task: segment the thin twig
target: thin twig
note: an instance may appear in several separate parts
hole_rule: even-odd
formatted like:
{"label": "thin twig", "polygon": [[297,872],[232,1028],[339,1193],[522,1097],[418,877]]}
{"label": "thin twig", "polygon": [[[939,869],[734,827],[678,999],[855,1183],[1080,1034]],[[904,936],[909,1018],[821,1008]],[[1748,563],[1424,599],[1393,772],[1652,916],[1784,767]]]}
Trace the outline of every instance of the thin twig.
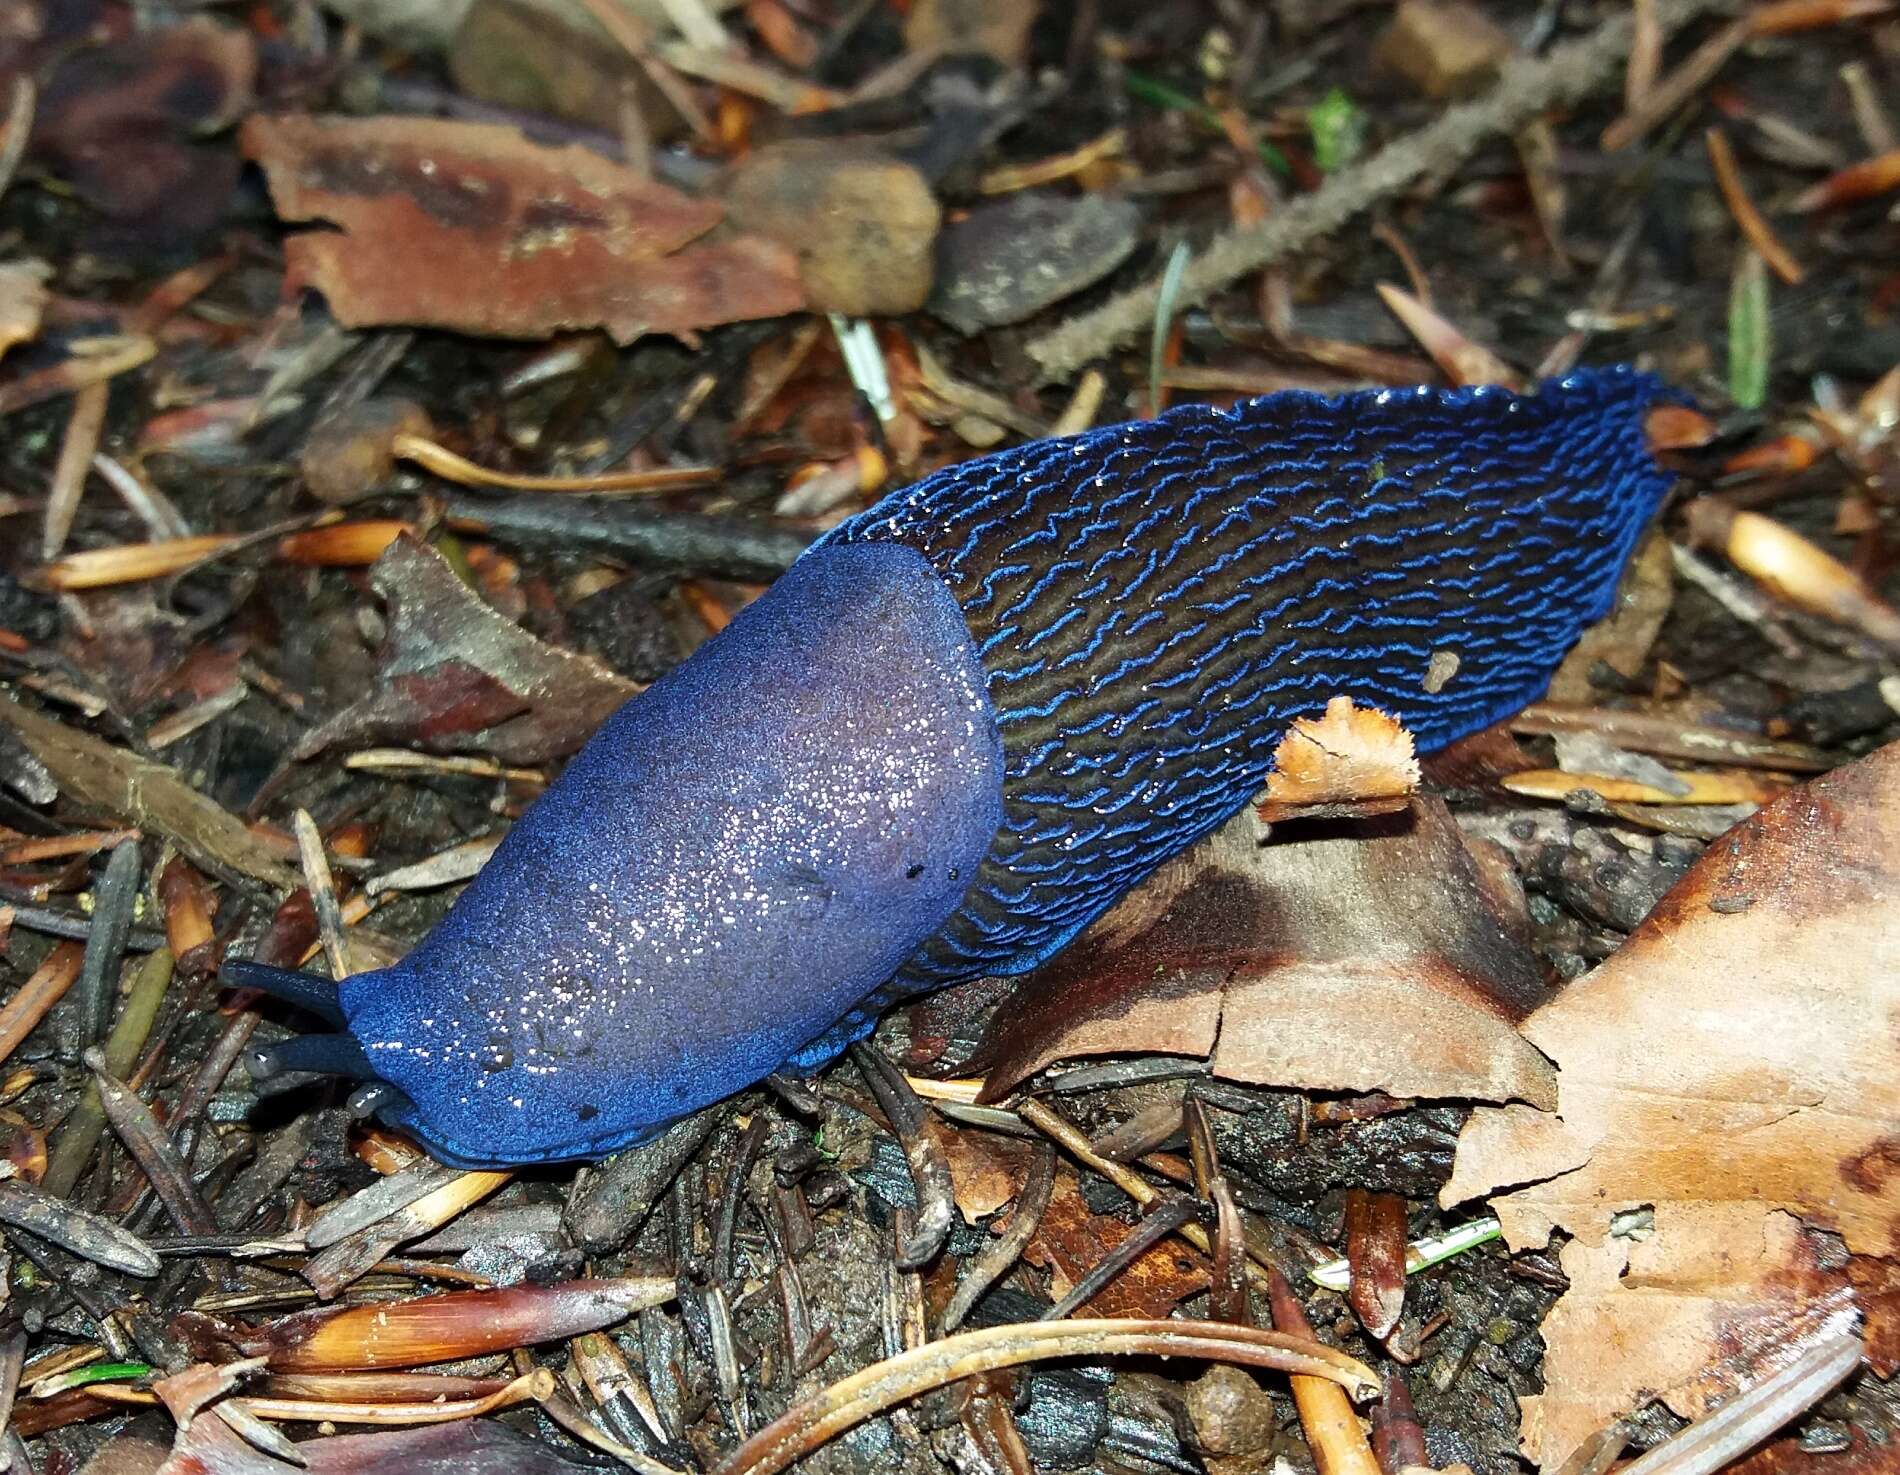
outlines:
{"label": "thin twig", "polygon": [[[1101,1157],[1073,1124],[1038,1100],[1026,1098],[1015,1107],[1022,1119],[1046,1134],[1091,1169],[1112,1182],[1145,1208],[1161,1197],[1161,1192],[1127,1166]],[[1190,1222],[1180,1225],[1176,1232],[1204,1254],[1213,1254],[1213,1242],[1201,1224]],[[1253,1257],[1251,1248],[1243,1269],[1250,1281],[1264,1290],[1268,1285],[1271,1268]]]}
{"label": "thin twig", "polygon": [[974,1258],[969,1271],[958,1283],[942,1314],[943,1333],[953,1333],[991,1285],[1013,1266],[1031,1240],[1051,1199],[1058,1157],[1053,1146],[1045,1145],[1033,1162],[1015,1204],[1007,1230]]}
{"label": "thin twig", "polygon": [[1198,1358],[1287,1371],[1340,1383],[1354,1398],[1376,1393],[1380,1384],[1370,1369],[1344,1354],[1307,1338],[1190,1320],[1094,1319],[1009,1325],[962,1333],[906,1351],[846,1378],[801,1403],[758,1432],[718,1468],[717,1475],[773,1475],[864,1420],[924,1392],[976,1374],[1054,1358],[1130,1355]]}
{"label": "thin twig", "polygon": [[30,136],[37,103],[37,91],[29,75],[17,74],[12,83],[7,116],[4,125],[4,136],[0,140],[0,195],[4,195],[25,152]]}
{"label": "thin twig", "polygon": [[1624,1475],[1709,1475],[1726,1466],[1822,1399],[1860,1366],[1865,1351],[1859,1336],[1851,1331],[1815,1344],[1785,1367],[1626,1466]]}
{"label": "thin twig", "polygon": [[1748,194],[1732,148],[1720,129],[1710,128],[1705,135],[1707,148],[1718,185],[1731,214],[1744,235],[1771,268],[1790,286],[1798,285],[1804,277],[1804,270],[1775,234]]}
{"label": "thin twig", "polygon": [[1605,129],[1599,142],[1604,152],[1617,152],[1637,141],[1674,112],[1705,86],[1752,33],[1753,22],[1746,17],[1733,21],[1707,41],[1671,73],[1649,89],[1639,102]]}
{"label": "thin twig", "polygon": [[298,809],[292,819],[304,876],[315,907],[321,943],[333,978],[339,982],[353,972],[343,920],[322,839],[313,819],[306,810]]}
{"label": "thin twig", "polygon": [[53,560],[67,540],[82,496],[86,478],[102,434],[109,401],[109,383],[104,381],[81,388],[76,394],[49,488],[43,521],[41,560]]}
{"label": "thin twig", "polygon": [[945,1153],[930,1131],[928,1111],[897,1068],[875,1046],[859,1042],[851,1046],[852,1058],[883,1111],[903,1150],[916,1193],[916,1210],[899,1210],[896,1261],[901,1269],[915,1269],[931,1261],[941,1248],[956,1217],[954,1185]]}
{"label": "thin twig", "polygon": [[[1179,307],[1190,308],[1240,278],[1284,258],[1340,229],[1352,217],[1424,176],[1459,163],[1493,135],[1510,134],[1547,109],[1582,98],[1612,76],[1632,43],[1633,27],[1629,14],[1618,14],[1587,37],[1552,51],[1546,58],[1518,60],[1507,67],[1493,91],[1479,101],[1452,108],[1432,124],[1384,148],[1361,165],[1334,175],[1323,187],[1262,223],[1226,232],[1189,264],[1180,287]],[[1099,354],[1130,340],[1152,324],[1161,283],[1152,280],[1032,341],[1027,348],[1045,380],[1063,380]],[[1656,17],[1665,36],[1721,4],[1723,0],[1661,0]]]}

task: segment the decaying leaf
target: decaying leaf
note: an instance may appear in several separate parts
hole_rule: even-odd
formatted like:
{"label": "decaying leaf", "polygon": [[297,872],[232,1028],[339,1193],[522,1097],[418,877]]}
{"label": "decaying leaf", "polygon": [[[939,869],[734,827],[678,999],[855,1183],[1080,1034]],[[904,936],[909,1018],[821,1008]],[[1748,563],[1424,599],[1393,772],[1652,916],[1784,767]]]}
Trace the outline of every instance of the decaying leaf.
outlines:
{"label": "decaying leaf", "polygon": [[[1893,1368],[1893,1257],[1900,1253],[1900,743],[1795,789],[1718,840],[1611,959],[1524,1022],[1523,1033],[1559,1065],[1557,1115],[1517,1106],[1479,1111],[1466,1127],[1444,1203],[1457,1203],[1508,1183],[1532,1184],[1492,1200],[1513,1246],[1541,1245],[1557,1227],[1574,1236],[1563,1257],[1573,1286],[1545,1324],[1548,1393],[1525,1409],[1525,1448],[1550,1468],[1598,1427],[1653,1393],[1687,1416],[1770,1371],[1861,1309],[1869,1314],[1870,1361]],[[1654,1236],[1641,1244],[1610,1238],[1612,1215],[1654,1206]],[[1830,1259],[1794,1217],[1840,1236],[1854,1260]]]}
{"label": "decaying leaf", "polygon": [[115,747],[0,695],[0,723],[13,729],[65,792],[83,804],[171,840],[193,861],[213,871],[246,875],[285,891],[298,885],[298,874],[237,818],[191,786],[179,770]]}
{"label": "decaying leaf", "polygon": [[[1051,1199],[1024,1254],[1033,1263],[1050,1269],[1052,1297],[1059,1298],[1134,1232],[1129,1225],[1111,1215],[1098,1213],[1084,1200],[1080,1178],[1066,1168],[1059,1171]],[[1204,1256],[1172,1236],[1143,1253],[1076,1312],[1077,1316],[1166,1318],[1181,1301],[1207,1288],[1209,1270]]]}
{"label": "decaying leaf", "polygon": [[1547,998],[1546,982],[1525,941],[1520,899],[1507,894],[1498,868],[1479,864],[1441,802],[1427,798],[1398,814],[1259,844],[1254,816],[1244,814],[1133,893],[1051,966],[1026,981],[998,1010],[969,1070],[987,1072],[985,1099],[998,1099],[1029,1074],[1064,1056],[1128,1051],[1210,1056],[1215,1073],[1232,1079],[1312,1089],[1381,1090],[1400,1095],[1551,1102],[1549,1064],[1515,1032],[1514,1023]]}
{"label": "decaying leaf", "polygon": [[188,1428],[199,1412],[227,1394],[242,1381],[245,1373],[257,1370],[253,1364],[224,1364],[196,1363],[156,1383],[153,1390],[181,1428]]}
{"label": "decaying leaf", "polygon": [[388,633],[374,690],[305,736],[293,757],[305,760],[338,743],[405,742],[437,752],[479,751],[510,764],[533,764],[574,751],[610,713],[640,689],[593,660],[543,643],[486,605],[438,554],[408,536],[398,538],[370,570],[370,582],[389,605]]}
{"label": "decaying leaf", "polygon": [[290,221],[326,221],[339,228],[303,232],[286,242],[288,280],[321,290],[338,320],[351,327],[387,324],[428,325],[497,336],[538,337],[565,329],[603,327],[622,343],[649,333],[686,333],[725,322],[779,316],[804,306],[796,262],[786,248],[745,234],[700,241],[723,217],[719,204],[693,199],[578,146],[544,148],[509,127],[408,117],[363,118],[289,116],[248,120],[240,136],[244,151],[263,166],[279,215]]}
{"label": "decaying leaf", "polygon": [[547,1442],[518,1433],[497,1421],[484,1419],[462,1421],[427,1428],[341,1436],[302,1446],[313,1475],[366,1475],[395,1470],[453,1469],[460,1475],[579,1475],[599,1467],[563,1459]]}
{"label": "decaying leaf", "polygon": [[1322,818],[1390,813],[1402,810],[1421,779],[1413,738],[1394,718],[1376,709],[1356,706],[1348,696],[1330,699],[1321,718],[1296,720],[1276,749],[1264,799],[1256,806],[1261,820],[1271,823],[1294,817]]}
{"label": "decaying leaf", "polygon": [[957,1207],[967,1223],[974,1224],[995,1213],[1018,1196],[1027,1177],[1034,1148],[1022,1140],[984,1131],[951,1131],[940,1134],[954,1189]]}
{"label": "decaying leaf", "polygon": [[194,236],[218,221],[240,174],[240,162],[229,149],[198,141],[228,127],[252,105],[257,67],[256,43],[245,29],[202,15],[90,46],[70,47],[51,74],[34,119],[32,152],[71,185],[90,206],[131,231],[128,245],[174,242]]}

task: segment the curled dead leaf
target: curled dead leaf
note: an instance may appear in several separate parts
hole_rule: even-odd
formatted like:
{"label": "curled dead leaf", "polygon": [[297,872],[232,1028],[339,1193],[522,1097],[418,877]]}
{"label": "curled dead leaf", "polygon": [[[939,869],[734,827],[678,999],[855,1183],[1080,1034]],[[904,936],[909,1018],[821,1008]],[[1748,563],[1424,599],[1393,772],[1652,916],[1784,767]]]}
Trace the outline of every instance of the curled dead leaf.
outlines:
{"label": "curled dead leaf", "polygon": [[369,581],[389,604],[389,632],[375,686],[366,696],[306,735],[292,756],[303,761],[338,743],[409,742],[437,752],[481,751],[509,764],[536,763],[574,750],[617,708],[640,689],[589,658],[545,644],[490,608],[459,578],[442,557],[409,536],[399,536],[373,565]]}
{"label": "curled dead leaf", "polygon": [[1254,1083],[1328,1090],[1379,1090],[1402,1096],[1552,1101],[1549,1064],[1516,1033],[1515,1023],[1549,995],[1544,975],[1528,948],[1521,898],[1508,892],[1496,868],[1478,863],[1440,800],[1416,800],[1406,812],[1261,845],[1252,815],[1244,814],[1138,888],[1051,965],[1024,980],[996,1012],[968,1070],[987,1074],[982,1100],[997,1100],[1030,1074],[1063,1057],[1119,1052],[1210,1056],[1215,1074]]}

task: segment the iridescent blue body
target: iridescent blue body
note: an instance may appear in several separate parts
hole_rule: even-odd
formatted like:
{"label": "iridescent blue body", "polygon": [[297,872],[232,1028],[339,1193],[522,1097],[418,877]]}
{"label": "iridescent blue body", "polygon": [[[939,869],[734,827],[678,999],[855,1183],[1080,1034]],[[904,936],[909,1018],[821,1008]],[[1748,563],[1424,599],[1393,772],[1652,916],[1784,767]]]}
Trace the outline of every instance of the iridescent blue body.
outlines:
{"label": "iridescent blue body", "polygon": [[343,981],[341,1011],[376,1075],[396,1089],[384,1111],[451,1161],[486,1163],[596,1157],[780,1067],[814,1067],[866,1032],[891,1000],[973,975],[1025,972],[1053,954],[1161,862],[1219,825],[1261,788],[1285,725],[1342,693],[1395,714],[1428,751],[1498,720],[1539,696],[1580,629],[1607,611],[1622,566],[1669,484],[1645,443],[1644,414],[1666,392],[1648,375],[1583,371],[1522,397],[1496,389],[1273,395],[1220,411],[1199,407],[955,465],[893,495],[829,533],[725,631],[610,720],[520,823],[437,928],[397,967]]}

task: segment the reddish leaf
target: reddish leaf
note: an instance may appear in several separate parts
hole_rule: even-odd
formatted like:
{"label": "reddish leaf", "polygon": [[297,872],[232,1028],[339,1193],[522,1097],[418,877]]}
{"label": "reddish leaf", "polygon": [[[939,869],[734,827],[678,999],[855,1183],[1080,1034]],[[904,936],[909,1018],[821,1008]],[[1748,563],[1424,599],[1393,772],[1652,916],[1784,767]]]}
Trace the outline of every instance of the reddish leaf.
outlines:
{"label": "reddish leaf", "polygon": [[389,604],[388,638],[381,656],[381,674],[374,690],[306,736],[293,755],[304,760],[338,743],[399,741],[439,752],[479,751],[511,764],[537,763],[575,750],[608,715],[640,689],[589,658],[546,645],[485,605],[437,554],[407,536],[397,540],[370,571],[371,583]]}
{"label": "reddish leaf", "polygon": [[[1055,1190],[1025,1253],[1025,1258],[1052,1271],[1051,1293],[1058,1299],[1133,1232],[1130,1226],[1113,1216],[1094,1212],[1082,1196],[1080,1178],[1065,1169],[1058,1173]],[[1081,1317],[1165,1318],[1181,1301],[1207,1288],[1209,1271],[1205,1257],[1176,1238],[1159,1243],[1140,1256],[1075,1313]]]}
{"label": "reddish leaf", "polygon": [[340,228],[296,234],[286,245],[288,280],[323,291],[336,317],[346,325],[421,324],[499,336],[536,337],[566,329],[602,326],[623,343],[650,332],[684,333],[725,322],[782,315],[804,305],[794,257],[783,247],[743,234],[695,245],[723,216],[720,205],[681,194],[581,147],[548,148],[528,141],[511,128],[408,117],[353,119],[296,116],[250,119],[242,133],[243,150],[264,168],[279,214],[292,221],[324,220]]}
{"label": "reddish leaf", "polygon": [[473,1291],[454,1291],[397,1301],[314,1307],[250,1328],[196,1311],[181,1312],[173,1321],[173,1332],[206,1356],[227,1342],[248,1357],[267,1357],[274,1372],[399,1368],[454,1360],[568,1337],[617,1323],[636,1311],[671,1299],[673,1287],[663,1276],[634,1276],[615,1279],[581,1279],[546,1285],[529,1284]]}
{"label": "reddish leaf", "polygon": [[1406,1202],[1398,1195],[1354,1189],[1347,1193],[1345,1208],[1347,1255],[1350,1267],[1348,1301],[1370,1335],[1383,1341],[1397,1325],[1404,1307],[1407,1242]]}

